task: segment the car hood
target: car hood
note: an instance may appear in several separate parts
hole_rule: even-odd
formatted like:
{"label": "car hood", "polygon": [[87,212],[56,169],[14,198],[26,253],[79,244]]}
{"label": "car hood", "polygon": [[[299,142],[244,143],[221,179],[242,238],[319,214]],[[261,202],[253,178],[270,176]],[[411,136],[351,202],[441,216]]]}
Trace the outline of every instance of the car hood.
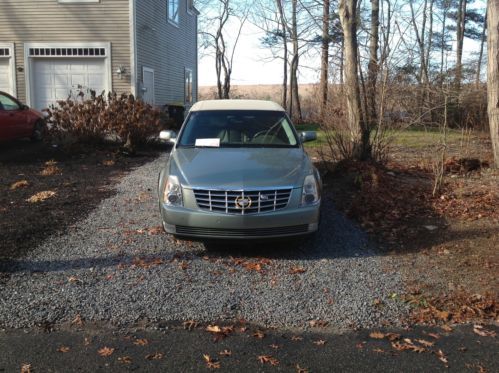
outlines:
{"label": "car hood", "polygon": [[301,148],[177,148],[170,160],[170,173],[179,176],[181,183],[184,187],[193,187],[209,189],[256,189],[278,187],[302,187],[305,175],[312,173],[313,168],[309,159]]}

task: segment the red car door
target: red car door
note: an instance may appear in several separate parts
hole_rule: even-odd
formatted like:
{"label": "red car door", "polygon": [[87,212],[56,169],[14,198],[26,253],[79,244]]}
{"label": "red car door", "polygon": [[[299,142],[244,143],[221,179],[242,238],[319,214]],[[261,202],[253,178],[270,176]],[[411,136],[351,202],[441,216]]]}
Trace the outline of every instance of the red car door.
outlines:
{"label": "red car door", "polygon": [[18,102],[9,96],[0,93],[0,140],[6,140],[29,136],[32,129],[30,128],[26,112]]}

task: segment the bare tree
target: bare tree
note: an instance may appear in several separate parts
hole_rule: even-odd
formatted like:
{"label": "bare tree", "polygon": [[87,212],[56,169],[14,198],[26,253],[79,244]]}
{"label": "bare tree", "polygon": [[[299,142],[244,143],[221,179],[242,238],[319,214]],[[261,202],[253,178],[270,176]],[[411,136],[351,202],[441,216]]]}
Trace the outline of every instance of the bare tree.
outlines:
{"label": "bare tree", "polygon": [[[214,5],[212,1],[204,3],[203,9],[206,13],[200,12],[206,16],[202,21],[203,28],[200,33],[203,38],[202,48],[209,49],[213,52],[215,61],[215,68],[217,80],[217,94],[219,99],[226,99],[230,98],[231,80],[233,69],[235,53],[243,27],[247,19],[248,13],[246,9],[240,9],[234,6],[234,0],[217,0],[217,4]],[[227,37],[229,21],[236,19],[239,23],[235,37],[232,35]],[[227,42],[229,38],[233,43]]]}
{"label": "bare tree", "polygon": [[488,33],[487,31],[488,59],[488,77],[487,81],[488,93],[488,110],[489,122],[494,158],[495,166],[499,169],[499,0],[488,0],[487,17]]}
{"label": "bare tree", "polygon": [[456,54],[456,68],[455,79],[454,84],[457,91],[459,91],[461,87],[462,77],[462,64],[463,48],[465,33],[466,10],[467,6],[467,0],[459,0],[457,16],[456,23],[457,43]]}
{"label": "bare tree", "polygon": [[345,75],[348,121],[348,125],[350,133],[350,140],[352,144],[352,156],[357,159],[364,160],[371,158],[370,139],[370,132],[362,111],[359,76],[358,61],[357,20],[357,8],[358,4],[357,0],[340,0],[339,5],[339,14],[343,30],[344,38]]}
{"label": "bare tree", "polygon": [[330,39],[329,35],[330,21],[330,0],[324,0],[323,3],[322,33],[321,48],[321,76],[320,80],[321,92],[321,117],[323,120],[324,117],[328,100],[329,57],[329,47]]}
{"label": "bare tree", "polygon": [[479,86],[481,77],[481,70],[483,58],[484,50],[484,45],[486,41],[487,19],[487,13],[486,11],[485,18],[483,24],[482,34],[481,37],[480,46],[479,57],[477,63],[477,67],[475,83],[477,87]]}
{"label": "bare tree", "polygon": [[368,110],[369,124],[371,127],[376,125],[377,121],[376,98],[376,88],[378,73],[378,56],[379,34],[379,15],[380,7],[379,0],[371,0],[371,21],[370,38],[369,55],[370,53],[368,68],[367,98],[368,102]]}

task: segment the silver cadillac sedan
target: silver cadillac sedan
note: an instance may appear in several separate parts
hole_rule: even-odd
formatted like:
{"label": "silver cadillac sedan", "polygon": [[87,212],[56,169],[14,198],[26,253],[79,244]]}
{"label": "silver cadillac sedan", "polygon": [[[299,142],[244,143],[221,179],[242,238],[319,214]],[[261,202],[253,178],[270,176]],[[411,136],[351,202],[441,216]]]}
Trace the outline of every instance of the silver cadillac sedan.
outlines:
{"label": "silver cadillac sedan", "polygon": [[319,174],[304,151],[302,143],[316,139],[316,132],[297,132],[282,107],[273,102],[252,100],[217,100],[197,102],[191,109],[178,135],[171,131],[162,131],[159,138],[175,143],[169,159],[159,178],[159,204],[164,227],[167,233],[191,239],[256,239],[281,238],[311,234],[318,230],[322,187]]}

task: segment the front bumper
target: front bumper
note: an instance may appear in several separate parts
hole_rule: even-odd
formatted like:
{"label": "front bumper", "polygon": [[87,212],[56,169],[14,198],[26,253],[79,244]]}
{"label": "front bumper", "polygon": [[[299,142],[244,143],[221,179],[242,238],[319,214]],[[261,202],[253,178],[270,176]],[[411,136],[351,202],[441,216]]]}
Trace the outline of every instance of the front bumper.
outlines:
{"label": "front bumper", "polygon": [[308,207],[287,208],[275,211],[251,215],[234,215],[205,211],[197,209],[190,209],[183,207],[172,207],[161,203],[160,207],[164,228],[168,233],[184,237],[208,239],[262,239],[288,237],[305,235],[316,232],[318,228],[320,209],[320,203]]}

